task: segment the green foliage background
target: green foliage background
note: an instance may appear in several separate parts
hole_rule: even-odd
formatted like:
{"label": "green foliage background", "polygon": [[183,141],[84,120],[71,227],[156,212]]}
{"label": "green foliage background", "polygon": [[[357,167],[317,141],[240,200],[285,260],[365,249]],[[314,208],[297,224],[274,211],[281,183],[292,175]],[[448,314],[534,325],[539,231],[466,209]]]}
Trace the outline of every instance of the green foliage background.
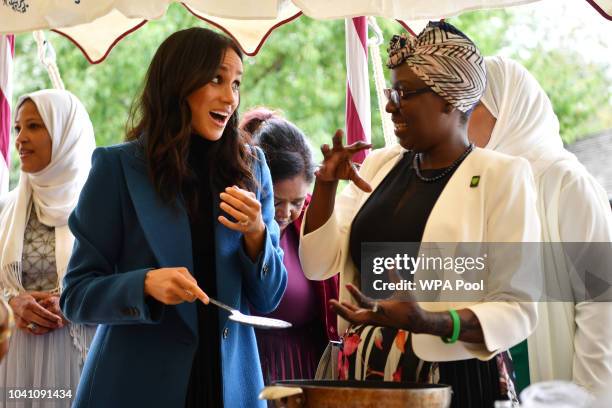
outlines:
{"label": "green foliage background", "polygon": [[[286,117],[304,130],[315,147],[328,141],[335,129],[344,127],[345,87],[346,76],[345,67],[344,21],[317,21],[304,16],[274,31],[256,57],[245,57],[245,73],[242,89],[241,112],[259,104],[280,109]],[[472,38],[486,56],[502,52],[522,62],[539,80],[553,102],[560,120],[562,137],[567,142],[612,126],[610,67],[586,64],[577,52],[564,49],[547,49],[544,45],[545,39],[536,40],[527,48],[515,50],[507,28],[519,23],[512,9],[471,12],[449,20]],[[160,21],[151,21],[119,43],[102,64],[90,65],[76,47],[64,37],[54,33],[46,33],[58,56],[58,66],[67,89],[76,94],[87,107],[94,125],[98,145],[107,145],[120,142],[123,138],[126,119],[133,98],[139,91],[147,66],[159,44],[173,31],[193,26],[209,27],[176,3],[170,6],[166,15]],[[37,59],[36,45],[30,34],[17,35],[14,83],[14,99],[24,93],[51,86],[47,73]],[[376,148],[384,145],[373,82],[371,88],[373,142]],[[378,18],[386,40],[404,29],[396,22]],[[11,186],[16,184],[18,159],[14,156]],[[386,43],[380,46],[382,58],[386,59]]]}

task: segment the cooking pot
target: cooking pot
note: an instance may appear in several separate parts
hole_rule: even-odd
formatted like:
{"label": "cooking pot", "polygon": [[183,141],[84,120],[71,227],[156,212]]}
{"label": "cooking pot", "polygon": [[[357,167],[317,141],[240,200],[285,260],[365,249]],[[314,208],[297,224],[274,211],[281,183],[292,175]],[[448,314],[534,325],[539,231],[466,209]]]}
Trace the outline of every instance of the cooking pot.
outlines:
{"label": "cooking pot", "polygon": [[281,408],[305,407],[310,408],[343,408],[347,407],[362,408],[446,408],[450,407],[452,390],[450,386],[438,384],[405,383],[374,381],[328,381],[294,380],[278,382],[271,386],[265,387],[260,394],[259,399],[273,400],[276,407]]}

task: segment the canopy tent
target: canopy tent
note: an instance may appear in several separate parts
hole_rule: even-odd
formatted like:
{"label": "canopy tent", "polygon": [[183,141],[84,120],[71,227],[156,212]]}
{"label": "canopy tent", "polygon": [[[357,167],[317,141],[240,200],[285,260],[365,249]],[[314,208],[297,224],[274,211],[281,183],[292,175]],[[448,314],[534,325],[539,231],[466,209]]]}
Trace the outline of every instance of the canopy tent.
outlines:
{"label": "canopy tent", "polygon": [[[222,29],[234,38],[248,55],[256,54],[272,30],[295,19],[303,14],[316,19],[334,19],[361,16],[378,16],[406,21],[447,18],[469,10],[497,8],[530,3],[539,0],[443,0],[435,1],[425,0],[291,0],[226,0],[222,1],[186,0],[181,3],[193,14]],[[145,24],[148,20],[162,18],[171,0],[99,0],[92,2],[57,0],[1,0],[0,5],[0,34],[14,34],[44,29],[51,29],[70,38],[83,52],[90,62],[95,63],[102,61],[115,44],[130,33]],[[612,20],[612,0],[586,0],[606,18]]]}
{"label": "canopy tent", "polygon": [[[360,140],[369,141],[370,127],[369,86],[367,64],[367,26],[356,16],[377,16],[396,19],[412,32],[419,32],[429,18],[433,20],[450,17],[469,10],[500,8],[536,2],[540,0],[424,0],[227,0],[221,1],[199,0],[185,0],[181,4],[190,12],[201,19],[223,30],[235,40],[246,54],[252,56],[258,52],[271,32],[277,27],[291,22],[303,15],[318,19],[347,19],[347,91],[346,124],[349,141]],[[3,34],[15,34],[50,29],[70,39],[83,53],[90,63],[101,63],[117,43],[150,20],[162,18],[172,0],[98,0],[94,2],[85,2],[78,0],[1,0],[0,5],[0,42],[6,43],[7,39]],[[10,102],[10,64],[13,51],[0,54],[0,77],[4,77],[4,106]],[[605,19],[612,20],[612,0],[574,0],[590,3]],[[48,56],[39,48],[41,59],[49,71],[55,87],[61,87],[61,80],[54,63],[55,55]],[[388,121],[384,118],[382,93],[379,88],[378,96],[386,143],[393,139]],[[0,138],[8,144],[8,120],[0,133]],[[37,39],[40,47],[45,42],[41,31]],[[7,169],[0,165],[0,182]],[[8,149],[4,148],[3,155],[8,159]],[[372,51],[377,52],[377,47],[370,47]],[[10,35],[7,43],[12,44]]]}

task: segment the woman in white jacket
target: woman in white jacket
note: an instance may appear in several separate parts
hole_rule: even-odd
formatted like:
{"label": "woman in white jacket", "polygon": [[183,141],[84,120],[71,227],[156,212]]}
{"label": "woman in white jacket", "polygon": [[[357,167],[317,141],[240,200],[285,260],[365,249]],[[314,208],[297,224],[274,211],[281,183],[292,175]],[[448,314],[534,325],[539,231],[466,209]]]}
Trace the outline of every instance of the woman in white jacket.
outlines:
{"label": "woman in white jacket", "polygon": [[[598,243],[593,245],[610,255],[612,238],[612,215],[605,191],[571,153],[564,149],[559,133],[559,123],[549,99],[537,81],[524,67],[512,60],[500,57],[485,58],[487,71],[487,86],[481,102],[476,108],[469,123],[469,137],[480,147],[528,159],[535,178],[538,200],[538,212],[542,222],[542,242]],[[528,351],[529,371],[522,371],[518,379],[520,384],[554,379],[572,381],[595,392],[612,384],[612,302],[572,302],[556,297],[567,302],[539,302],[540,321],[535,332],[528,339]],[[548,288],[557,281],[569,286],[573,269],[572,260],[563,256],[543,256]],[[525,346],[512,351],[518,366],[525,357]],[[608,273],[602,279],[609,287],[612,280],[608,270],[599,272]]]}
{"label": "woman in white jacket", "polygon": [[[365,242],[514,242],[537,241],[540,232],[531,173],[527,161],[472,147],[467,138],[467,121],[471,110],[481,97],[485,84],[484,62],[476,47],[465,35],[448,23],[430,23],[415,41],[396,36],[391,41],[388,65],[391,69],[392,89],[387,90],[387,111],[391,113],[399,146],[374,151],[368,156],[359,172],[350,163],[352,154],[369,146],[361,144],[343,147],[340,131],[334,136],[333,147],[323,146],[324,161],[318,172],[311,205],[306,214],[301,238],[300,256],[304,272],[311,279],[322,280],[340,272],[340,302],[332,302],[340,316],[338,333],[345,333],[339,371],[341,379],[435,382],[450,384],[453,388],[453,407],[492,406],[497,399],[516,399],[512,382],[512,368],[506,350],[526,338],[536,326],[537,313],[528,289],[507,284],[521,272],[525,259],[489,259],[489,285],[487,297],[469,302],[424,302],[390,300],[370,302],[357,288],[366,271],[361,269],[361,244]],[[335,193],[339,178],[352,181],[336,200]]]}

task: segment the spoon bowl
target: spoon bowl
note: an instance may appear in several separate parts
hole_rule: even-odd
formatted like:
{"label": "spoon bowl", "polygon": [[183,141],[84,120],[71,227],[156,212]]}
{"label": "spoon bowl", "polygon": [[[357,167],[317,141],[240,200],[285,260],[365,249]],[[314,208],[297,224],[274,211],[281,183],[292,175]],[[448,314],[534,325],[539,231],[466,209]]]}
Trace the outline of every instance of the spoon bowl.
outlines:
{"label": "spoon bowl", "polygon": [[213,298],[209,298],[210,303],[225,310],[230,313],[229,319],[235,322],[246,325],[252,326],[259,329],[283,329],[291,327],[291,323],[278,319],[256,316],[246,315],[239,311]]}

